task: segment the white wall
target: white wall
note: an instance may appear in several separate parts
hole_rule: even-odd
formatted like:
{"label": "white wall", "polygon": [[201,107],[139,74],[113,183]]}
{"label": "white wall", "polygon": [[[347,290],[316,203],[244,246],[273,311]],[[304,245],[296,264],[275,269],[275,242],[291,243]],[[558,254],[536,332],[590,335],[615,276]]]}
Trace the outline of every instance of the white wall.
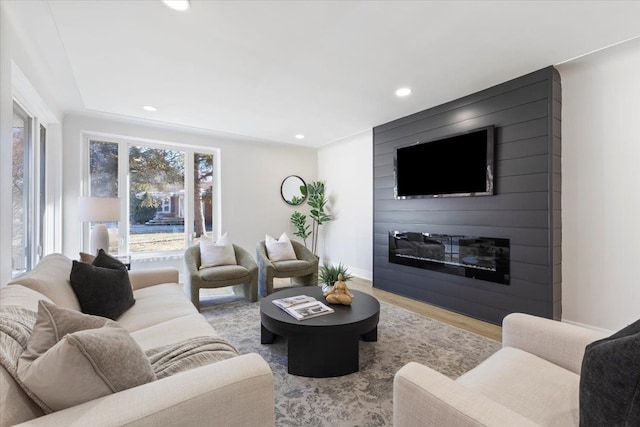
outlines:
{"label": "white wall", "polygon": [[164,142],[175,142],[204,147],[215,147],[221,149],[221,195],[222,201],[221,232],[228,232],[232,241],[254,254],[257,242],[264,239],[265,232],[277,237],[284,231],[291,235],[289,219],[292,210],[280,197],[280,184],[287,175],[296,174],[308,181],[316,179],[317,173],[316,150],[289,145],[255,142],[166,126],[120,120],[109,116],[98,117],[79,115],[67,115],[64,121],[64,195],[63,254],[76,258],[81,248],[81,225],[76,212],[77,202],[81,189],[83,162],[83,132],[94,132],[154,140]]}
{"label": "white wall", "polygon": [[318,151],[318,178],[325,182],[326,191],[330,204],[330,211],[334,219],[322,226],[320,246],[318,252],[322,259],[331,263],[342,262],[354,275],[372,280],[373,237],[373,150],[372,129],[362,133],[322,147]]}
{"label": "white wall", "polygon": [[563,320],[614,330],[618,329],[640,318],[640,190],[637,186],[640,182],[640,38],[559,66],[562,82],[562,144],[563,306]]}
{"label": "white wall", "polygon": [[[5,202],[0,204],[0,287],[11,279],[12,243],[12,142],[13,98],[16,94],[16,84],[22,89],[21,100],[30,113],[39,114],[46,111],[47,119],[43,124],[47,127],[47,183],[48,187],[47,202],[47,211],[50,219],[49,228],[46,232],[49,237],[46,248],[53,249],[59,246],[60,234],[56,233],[55,218],[60,216],[60,206],[58,202],[60,197],[61,167],[61,129],[59,124],[62,114],[60,110],[55,88],[61,85],[58,76],[49,74],[39,63],[37,54],[34,50],[34,42],[24,34],[25,28],[18,31],[7,2],[0,2],[0,200]],[[27,7],[34,8],[34,17],[45,4],[23,2]],[[14,72],[18,70],[22,78],[18,79]]]}
{"label": "white wall", "polygon": [[[0,4],[0,200],[11,200],[12,164],[11,150],[12,144],[12,98],[6,95],[12,92],[11,79],[11,36],[8,19]],[[0,203],[0,260],[0,287],[11,279],[11,225],[12,211],[10,203]]]}

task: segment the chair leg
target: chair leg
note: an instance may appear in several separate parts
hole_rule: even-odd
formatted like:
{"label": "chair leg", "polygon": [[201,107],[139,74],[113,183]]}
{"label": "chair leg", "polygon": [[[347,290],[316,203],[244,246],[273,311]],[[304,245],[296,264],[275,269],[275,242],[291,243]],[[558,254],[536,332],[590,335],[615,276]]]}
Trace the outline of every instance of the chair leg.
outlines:
{"label": "chair leg", "polygon": [[315,286],[318,284],[317,273],[313,273],[305,276],[291,277],[291,281],[293,285],[304,286]]}
{"label": "chair leg", "polygon": [[245,298],[250,302],[255,302],[258,300],[257,291],[257,285],[254,280],[251,283],[247,283],[243,285]]}
{"label": "chair leg", "polygon": [[258,274],[258,291],[259,297],[265,297],[272,293],[273,293],[273,273],[267,268],[260,268]]}

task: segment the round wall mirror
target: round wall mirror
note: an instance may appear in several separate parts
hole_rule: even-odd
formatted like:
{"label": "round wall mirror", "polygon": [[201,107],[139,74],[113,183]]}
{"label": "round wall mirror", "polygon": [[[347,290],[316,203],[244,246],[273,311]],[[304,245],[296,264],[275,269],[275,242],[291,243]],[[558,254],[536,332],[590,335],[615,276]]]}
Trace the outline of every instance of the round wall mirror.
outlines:
{"label": "round wall mirror", "polygon": [[283,199],[286,203],[290,205],[295,206],[302,204],[305,200],[307,196],[306,188],[306,184],[304,180],[300,177],[296,175],[290,175],[283,180],[281,187],[281,195]]}

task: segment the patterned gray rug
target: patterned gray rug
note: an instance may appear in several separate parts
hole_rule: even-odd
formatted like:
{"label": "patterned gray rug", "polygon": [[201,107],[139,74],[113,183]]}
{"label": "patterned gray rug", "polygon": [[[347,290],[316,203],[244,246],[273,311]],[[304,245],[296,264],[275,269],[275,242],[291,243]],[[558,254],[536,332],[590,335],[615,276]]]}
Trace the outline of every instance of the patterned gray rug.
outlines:
{"label": "patterned gray rug", "polygon": [[280,338],[272,345],[260,345],[260,326],[259,303],[249,303],[234,297],[202,298],[202,312],[218,332],[238,349],[240,353],[254,352],[260,354],[270,365],[274,375],[275,385],[275,425],[280,426],[387,426],[392,425],[392,395],[394,374],[407,362],[416,361],[432,368],[451,378],[455,378],[478,364],[500,348],[497,342],[382,302],[377,342],[360,342],[360,371],[343,377],[320,379],[295,376],[287,374],[287,360],[286,341]]}

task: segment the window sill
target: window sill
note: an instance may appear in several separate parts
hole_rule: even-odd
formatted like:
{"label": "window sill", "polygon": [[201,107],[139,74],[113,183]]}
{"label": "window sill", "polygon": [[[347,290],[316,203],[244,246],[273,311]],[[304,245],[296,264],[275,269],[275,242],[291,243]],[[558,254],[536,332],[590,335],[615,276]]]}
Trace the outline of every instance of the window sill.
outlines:
{"label": "window sill", "polygon": [[139,264],[157,262],[172,260],[182,260],[184,254],[183,250],[178,252],[154,253],[150,253],[130,254],[131,264]]}

